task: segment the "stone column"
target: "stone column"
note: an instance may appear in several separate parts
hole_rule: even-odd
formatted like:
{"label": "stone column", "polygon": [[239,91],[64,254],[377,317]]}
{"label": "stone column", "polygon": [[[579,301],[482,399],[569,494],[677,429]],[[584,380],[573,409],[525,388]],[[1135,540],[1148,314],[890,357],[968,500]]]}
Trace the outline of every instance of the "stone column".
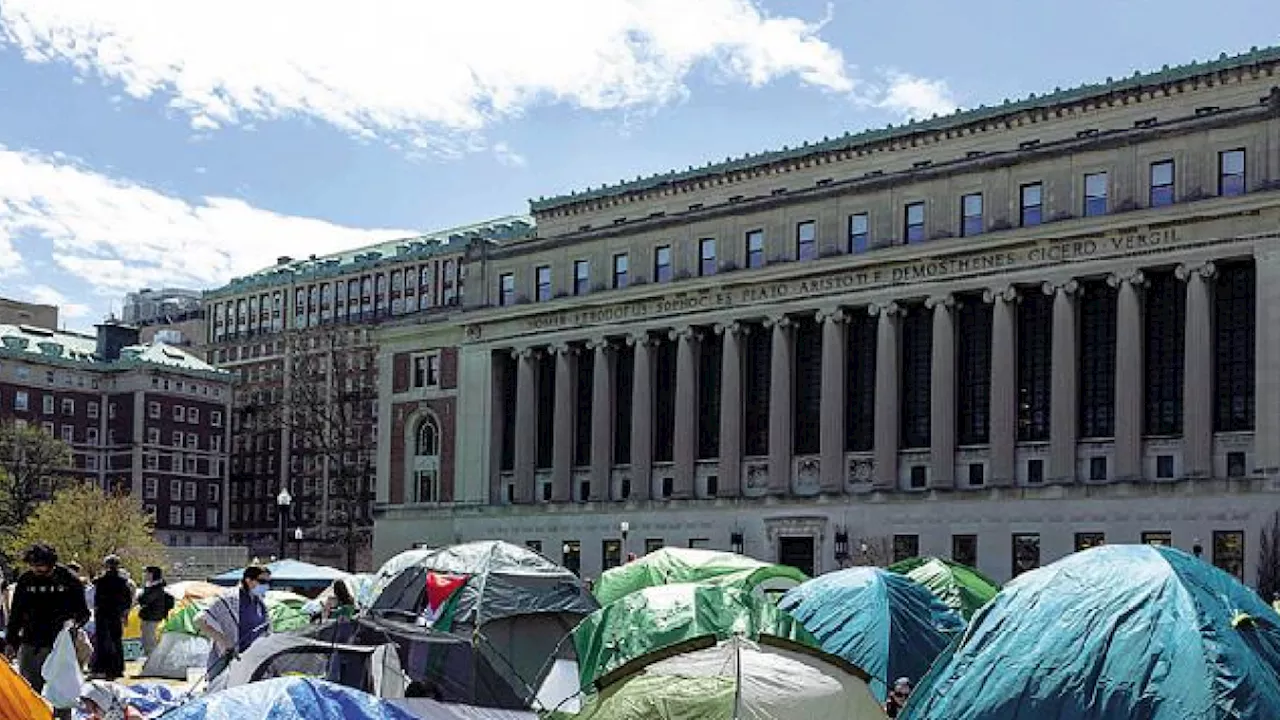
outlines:
{"label": "stone column", "polygon": [[632,404],[631,453],[631,498],[638,500],[647,500],[651,497],[653,450],[653,385],[652,341],[646,332],[641,332],[628,337],[627,342],[634,348],[634,363]]}
{"label": "stone column", "polygon": [[1144,331],[1140,290],[1146,282],[1142,271],[1134,269],[1114,273],[1107,277],[1108,284],[1117,289],[1117,326],[1115,386],[1114,447],[1114,479],[1122,481],[1137,481],[1143,478],[1143,428],[1144,424],[1143,401],[1144,382],[1143,353]]}
{"label": "stone column", "polygon": [[669,337],[677,343],[677,366],[676,370],[674,435],[673,444],[674,475],[673,498],[682,499],[693,497],[699,434],[698,413],[699,386],[698,355],[701,333],[692,326],[671,331]]}
{"label": "stone column", "polygon": [[594,352],[593,372],[591,469],[590,500],[594,502],[604,500],[609,497],[613,462],[615,400],[614,395],[616,354],[608,339],[601,338],[591,342],[588,347]]}
{"label": "stone column", "polygon": [[820,454],[821,492],[828,494],[839,494],[844,491],[846,480],[845,444],[846,430],[845,426],[847,396],[846,389],[847,367],[846,313],[840,307],[817,312],[816,318],[822,325],[821,393],[820,408]]}
{"label": "stone column", "polygon": [[541,352],[532,348],[523,348],[513,353],[517,363],[516,382],[516,410],[514,460],[515,503],[530,504],[536,502],[536,486],[535,475],[537,455],[537,429],[539,419],[537,415],[537,365]]}
{"label": "stone column", "polygon": [[[491,394],[490,399],[490,453],[489,504],[500,505],[506,502],[506,491],[502,476],[502,457],[505,440],[504,433],[504,417],[506,410],[506,400],[507,384],[513,381],[512,373],[505,371],[505,364],[498,361],[500,355],[495,354],[491,355],[490,381]],[[289,466],[285,461],[284,466]]]}
{"label": "stone column", "polygon": [[742,339],[748,328],[737,321],[715,325],[715,331],[722,335],[722,353],[720,403],[720,426],[718,471],[720,480],[719,495],[726,497],[736,497],[741,494],[742,477],[741,471],[743,420],[742,374],[743,370]]}
{"label": "stone column", "polygon": [[577,385],[576,371],[577,367],[576,348],[564,343],[554,346],[555,366],[555,390],[553,432],[552,503],[564,503],[572,501],[572,474]]}
{"label": "stone column", "polygon": [[1176,276],[1187,283],[1185,315],[1183,409],[1183,475],[1194,478],[1208,478],[1213,476],[1213,354],[1212,313],[1210,281],[1216,273],[1216,267],[1211,261],[1198,264],[1182,264],[1175,270]]}
{"label": "stone column", "polygon": [[1077,481],[1078,403],[1078,382],[1077,313],[1075,297],[1079,290],[1078,281],[1071,279],[1059,283],[1047,282],[1043,283],[1043,291],[1054,298],[1052,314],[1052,381],[1051,385],[1049,483],[1069,484]]}
{"label": "stone column", "polygon": [[954,314],[956,302],[952,295],[929,297],[925,304],[933,313],[931,372],[930,423],[930,435],[931,487],[944,489],[955,488],[956,425],[956,356]]}
{"label": "stone column", "polygon": [[[1255,244],[1253,255],[1255,263],[1255,384],[1254,446],[1253,461],[1245,470],[1247,474],[1273,476],[1280,472],[1280,443],[1275,443],[1275,438],[1280,437],[1280,244],[1275,239]],[[1272,90],[1270,104],[1273,111],[1280,113],[1280,90]],[[1280,162],[1269,153],[1268,158],[1273,167]],[[1280,134],[1280,126],[1273,130],[1273,137]]]}
{"label": "stone column", "polygon": [[894,489],[898,483],[898,457],[900,437],[900,334],[902,309],[895,301],[882,304],[872,304],[868,309],[873,316],[878,316],[874,435],[874,467],[873,486],[878,489]]}
{"label": "stone column", "polygon": [[990,450],[990,469],[993,486],[1011,486],[1015,484],[1016,474],[1017,413],[1017,368],[1016,305],[1019,297],[1017,288],[1012,285],[986,290],[983,299],[993,306],[989,442]]}
{"label": "stone column", "polygon": [[771,350],[771,372],[769,412],[769,495],[787,495],[791,489],[793,445],[793,415],[794,411],[793,394],[794,373],[793,368],[793,323],[787,316],[783,315],[765,321],[772,331]]}

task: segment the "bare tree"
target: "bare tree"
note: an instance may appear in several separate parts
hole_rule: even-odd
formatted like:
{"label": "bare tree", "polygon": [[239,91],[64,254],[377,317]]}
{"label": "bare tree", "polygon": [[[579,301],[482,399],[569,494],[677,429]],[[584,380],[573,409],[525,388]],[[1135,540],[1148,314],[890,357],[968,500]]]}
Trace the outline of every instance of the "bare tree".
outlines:
{"label": "bare tree", "polygon": [[1273,514],[1270,524],[1262,529],[1260,541],[1258,565],[1258,591],[1260,595],[1266,602],[1270,603],[1277,592],[1280,592],[1280,511]]}
{"label": "bare tree", "polygon": [[7,538],[12,537],[26,520],[34,514],[38,505],[52,496],[54,492],[73,483],[64,473],[72,466],[72,455],[69,446],[39,428],[10,420],[0,423],[0,534]]}
{"label": "bare tree", "polygon": [[338,327],[294,334],[287,341],[285,391],[280,420],[289,433],[294,456],[300,456],[304,472],[317,473],[323,485],[318,540],[337,544],[346,550],[346,569],[354,573],[359,553],[372,539],[368,522],[373,484],[374,413],[372,407],[376,401],[375,356],[373,347],[356,339],[361,333]]}

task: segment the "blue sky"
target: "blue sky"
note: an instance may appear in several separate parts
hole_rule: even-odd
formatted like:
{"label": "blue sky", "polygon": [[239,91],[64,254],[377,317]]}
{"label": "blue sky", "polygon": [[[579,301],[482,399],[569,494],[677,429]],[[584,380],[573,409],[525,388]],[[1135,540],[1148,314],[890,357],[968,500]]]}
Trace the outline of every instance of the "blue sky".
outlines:
{"label": "blue sky", "polygon": [[1185,0],[1077,0],[1071,3],[835,0],[490,0],[357,3],[137,0],[1,0],[0,5],[0,295],[58,303],[70,328],[90,327],[130,290],[143,286],[213,287],[282,256],[316,253],[527,211],[527,199],[577,189],[966,107],[1277,43],[1280,5],[1272,0],[1223,0],[1207,18],[1204,3]]}

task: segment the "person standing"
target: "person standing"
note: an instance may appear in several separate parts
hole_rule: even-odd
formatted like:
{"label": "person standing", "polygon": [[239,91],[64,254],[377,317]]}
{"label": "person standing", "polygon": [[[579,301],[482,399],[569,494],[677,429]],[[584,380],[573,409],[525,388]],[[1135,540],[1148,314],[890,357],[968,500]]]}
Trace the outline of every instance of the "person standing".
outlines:
{"label": "person standing", "polygon": [[196,616],[196,625],[202,634],[211,640],[212,646],[207,666],[211,671],[221,658],[229,653],[240,654],[260,637],[270,633],[269,616],[265,601],[266,595],[270,587],[270,571],[264,566],[252,565],[245,569],[240,582],[237,587],[222,594],[206,609]]}
{"label": "person standing", "polygon": [[[23,559],[28,568],[16,582],[6,634],[8,641],[6,652],[17,658],[20,673],[37,693],[43,691],[45,683],[42,674],[43,664],[50,654],[58,634],[68,624],[82,626],[89,621],[89,611],[85,601],[85,589],[79,579],[66,567],[59,565],[57,552],[48,544],[38,543],[25,552]],[[70,711],[58,715],[70,718]]]}
{"label": "person standing", "polygon": [[898,717],[910,696],[912,689],[911,683],[909,678],[903,677],[896,680],[893,687],[886,700],[884,710],[887,717],[892,719]]}
{"label": "person standing", "polygon": [[103,572],[93,583],[93,659],[89,664],[89,672],[104,680],[113,680],[124,676],[124,621],[133,605],[133,594],[128,579],[120,569],[120,558],[109,554],[102,561]]}
{"label": "person standing", "polygon": [[139,597],[139,618],[141,622],[141,639],[144,656],[149,657],[156,647],[160,625],[165,621],[175,605],[175,599],[167,591],[161,568],[149,565],[144,571],[144,587]]}

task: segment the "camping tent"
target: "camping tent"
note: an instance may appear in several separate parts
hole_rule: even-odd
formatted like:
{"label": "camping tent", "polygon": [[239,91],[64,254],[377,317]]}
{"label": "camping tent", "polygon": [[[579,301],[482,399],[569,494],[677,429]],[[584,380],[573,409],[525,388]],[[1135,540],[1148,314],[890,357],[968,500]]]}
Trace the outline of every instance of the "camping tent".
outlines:
{"label": "camping tent", "polygon": [[706,638],[692,641],[683,648],[668,648],[634,662],[634,672],[601,689],[576,715],[559,712],[550,715],[557,720],[682,720],[693,717],[702,720],[734,720],[741,717],[762,720],[803,718],[807,720],[884,720],[883,711],[866,686],[865,674],[839,659],[802,645],[766,636],[757,643],[738,636],[717,644]]}
{"label": "camping tent", "polygon": [[0,662],[0,714],[0,720],[29,720],[52,717],[52,709],[27,683],[8,662]]}
{"label": "camping tent", "polygon": [[374,573],[373,596],[376,597],[385,587],[394,578],[403,570],[418,564],[421,560],[434,551],[433,549],[417,548],[401,552],[387,561]]}
{"label": "camping tent", "polygon": [[[335,580],[350,578],[349,574],[334,568],[302,562],[295,560],[286,559],[271,563],[265,567],[271,572],[271,582],[273,586],[290,588],[319,590],[330,586]],[[244,568],[235,568],[209,579],[212,583],[226,587],[234,586],[242,580]]]}
{"label": "camping tent", "polygon": [[756,639],[762,634],[780,637],[818,647],[817,641],[797,620],[771,602],[758,598],[739,588],[696,584],[676,584],[642,589],[606,606],[584,619],[565,642],[572,644],[578,667],[580,688],[586,690],[598,679],[634,659],[665,647],[671,647],[694,638],[708,636],[723,640],[735,635]]}
{"label": "camping tent", "polygon": [[[171,613],[163,626],[158,644],[143,666],[140,677],[186,679],[188,668],[205,668],[211,646],[209,640],[199,634],[195,619],[201,611],[216,601],[217,596],[191,601],[185,601]],[[274,633],[304,628],[309,624],[309,618],[301,609],[306,599],[291,593],[271,591],[265,599]]]}
{"label": "camping tent", "polygon": [[393,643],[378,645],[348,645],[314,639],[291,633],[279,633],[259,640],[230,663],[226,670],[210,683],[209,691],[214,692],[278,677],[302,676],[322,679],[385,698],[403,697],[405,684],[396,647]]}
{"label": "camping tent", "polygon": [[889,566],[889,571],[904,575],[922,585],[947,605],[958,612],[967,621],[999,592],[1000,586],[975,569],[957,562],[934,557],[918,557],[907,559]]}
{"label": "camping tent", "polygon": [[904,717],[955,720],[1040,720],[1044,718],[1072,718],[1078,720],[1280,718],[1280,616],[1235,578],[1182,551],[1168,547],[1109,545],[1079,552],[1049,566],[1020,575],[974,618],[962,640],[939,660],[914,692]]}
{"label": "camping tent", "polygon": [[293,720],[297,718],[343,718],[347,720],[414,720],[414,716],[376,697],[353,689],[311,678],[294,677],[275,679],[254,683],[207,695],[165,715],[165,720],[222,720],[226,718],[241,720]]}
{"label": "camping tent", "polygon": [[885,699],[888,683],[900,676],[918,680],[964,626],[963,620],[922,586],[903,576],[877,568],[859,567],[823,575],[788,592],[779,604],[782,609],[791,612],[819,640],[823,649],[863,669],[870,674],[872,691],[879,700]]}
{"label": "camping tent", "polygon": [[739,554],[699,549],[663,548],[639,559],[609,570],[602,574],[595,588],[596,597],[602,605],[607,605],[630,593],[643,588],[675,583],[706,583],[737,586],[760,594],[774,592],[780,593],[805,581],[808,577],[794,568],[762,562]]}
{"label": "camping tent", "polygon": [[370,612],[378,617],[428,621],[437,629],[473,637],[478,649],[494,658],[493,665],[506,674],[512,687],[523,687],[530,699],[546,660],[578,621],[600,607],[575,574],[526,548],[495,540],[453,546],[432,551],[414,565],[403,569],[375,600]]}

